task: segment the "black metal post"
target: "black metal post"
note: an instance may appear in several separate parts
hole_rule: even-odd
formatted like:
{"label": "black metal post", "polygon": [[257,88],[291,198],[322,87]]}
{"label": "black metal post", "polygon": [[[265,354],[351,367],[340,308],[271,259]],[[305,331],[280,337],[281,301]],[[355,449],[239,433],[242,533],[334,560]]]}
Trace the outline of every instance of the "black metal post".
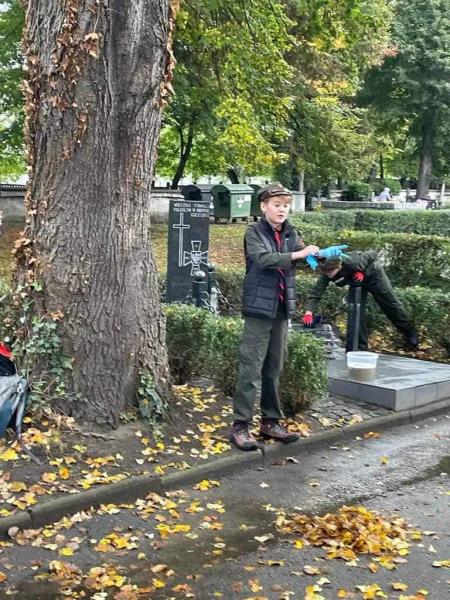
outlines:
{"label": "black metal post", "polygon": [[350,286],[348,297],[348,307],[347,330],[347,339],[346,350],[357,351],[359,348],[359,339],[361,316],[361,302],[362,290],[360,286]]}
{"label": "black metal post", "polygon": [[199,270],[194,273],[192,285],[192,293],[193,299],[195,306],[203,308],[207,307],[206,301],[209,297],[208,290],[208,284],[206,280],[206,276],[204,272]]}

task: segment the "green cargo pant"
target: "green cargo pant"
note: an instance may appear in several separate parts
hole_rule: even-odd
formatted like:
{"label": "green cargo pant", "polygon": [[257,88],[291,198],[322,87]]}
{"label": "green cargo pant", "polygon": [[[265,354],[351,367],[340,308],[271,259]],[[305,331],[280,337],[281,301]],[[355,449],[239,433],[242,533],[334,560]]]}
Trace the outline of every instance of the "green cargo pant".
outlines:
{"label": "green cargo pant", "polygon": [[287,353],[287,342],[288,322],[284,305],[278,312],[276,318],[271,320],[262,318],[246,317],[243,336],[239,350],[239,365],[238,380],[234,397],[234,420],[250,422],[252,418],[255,401],[259,390],[261,390],[261,413],[264,418],[283,418],[279,394],[279,379]]}

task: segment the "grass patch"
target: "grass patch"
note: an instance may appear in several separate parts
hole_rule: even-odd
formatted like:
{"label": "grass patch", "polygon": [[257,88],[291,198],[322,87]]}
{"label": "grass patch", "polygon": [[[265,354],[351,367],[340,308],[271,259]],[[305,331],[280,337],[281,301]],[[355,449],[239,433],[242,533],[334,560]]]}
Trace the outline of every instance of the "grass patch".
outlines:
{"label": "grass patch", "polygon": [[[244,266],[244,253],[243,246],[244,234],[248,224],[242,223],[234,224],[211,224],[210,229],[210,259],[216,266],[229,267],[233,267]],[[154,224],[151,229],[152,243],[157,268],[159,272],[165,272],[167,268],[167,225],[163,224]]]}
{"label": "grass patch", "polygon": [[[211,224],[210,229],[210,259],[216,266],[231,267],[244,266],[243,240],[247,225],[243,223],[237,224]],[[12,228],[2,232],[0,236],[0,278],[9,281],[11,275],[12,259],[11,251],[21,231],[17,228]],[[154,224],[151,229],[152,245],[157,268],[159,272],[165,272],[167,268],[167,224]]]}
{"label": "grass patch", "polygon": [[4,280],[8,282],[10,281],[12,265],[12,260],[13,258],[11,252],[14,247],[15,242],[22,230],[21,228],[9,228],[3,230],[0,236],[0,279]]}

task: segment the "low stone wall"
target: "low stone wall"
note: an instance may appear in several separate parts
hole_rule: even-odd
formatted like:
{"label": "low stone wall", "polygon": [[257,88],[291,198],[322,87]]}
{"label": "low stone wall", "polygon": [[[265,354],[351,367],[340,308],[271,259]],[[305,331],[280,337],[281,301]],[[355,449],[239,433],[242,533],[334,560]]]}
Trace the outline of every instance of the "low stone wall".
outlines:
{"label": "low stone wall", "polygon": [[391,201],[382,202],[362,201],[343,201],[323,200],[319,203],[322,209],[337,209],[341,210],[346,209],[361,209],[384,210],[422,210],[426,209],[426,204],[406,203]]}
{"label": "low stone wall", "polygon": [[150,203],[151,221],[154,223],[162,223],[168,221],[169,209],[170,200],[184,200],[184,197],[179,190],[173,190],[166,188],[152,188],[150,196]]}
{"label": "low stone wall", "polygon": [[[25,214],[24,199],[26,186],[2,184],[0,187],[0,210],[3,215],[3,222],[5,226],[19,226],[25,222]],[[169,210],[169,203],[171,199],[184,199],[179,190],[172,190],[165,188],[156,188],[151,190],[150,199],[150,207],[152,223],[167,222]]]}
{"label": "low stone wall", "polygon": [[330,200],[322,200],[320,204],[322,209],[363,209],[368,208],[373,209],[388,210],[392,210],[396,208],[397,203],[393,202],[384,202],[380,203],[368,201],[352,201]]}
{"label": "low stone wall", "polygon": [[296,213],[305,212],[305,194],[297,191],[292,191],[292,195],[293,197],[291,211],[292,213]]}
{"label": "low stone wall", "polygon": [[25,186],[4,184],[0,186],[0,211],[2,212],[3,220],[3,224],[6,226],[21,226],[25,220],[25,208],[24,206]]}

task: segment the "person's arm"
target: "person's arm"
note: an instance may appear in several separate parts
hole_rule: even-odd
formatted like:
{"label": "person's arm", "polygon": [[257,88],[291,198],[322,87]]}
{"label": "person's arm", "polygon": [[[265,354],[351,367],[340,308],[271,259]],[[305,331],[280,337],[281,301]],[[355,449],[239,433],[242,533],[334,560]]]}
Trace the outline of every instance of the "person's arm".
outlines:
{"label": "person's arm", "polygon": [[308,294],[306,298],[304,308],[305,312],[309,312],[314,313],[317,309],[319,305],[321,299],[329,284],[330,280],[326,275],[321,275],[313,287]]}
{"label": "person's arm", "polygon": [[289,268],[293,262],[305,258],[309,255],[318,254],[319,248],[311,245],[295,251],[291,253],[274,252],[268,249],[254,227],[249,227],[246,232],[245,241],[247,254],[255,263],[260,269],[281,268]]}

